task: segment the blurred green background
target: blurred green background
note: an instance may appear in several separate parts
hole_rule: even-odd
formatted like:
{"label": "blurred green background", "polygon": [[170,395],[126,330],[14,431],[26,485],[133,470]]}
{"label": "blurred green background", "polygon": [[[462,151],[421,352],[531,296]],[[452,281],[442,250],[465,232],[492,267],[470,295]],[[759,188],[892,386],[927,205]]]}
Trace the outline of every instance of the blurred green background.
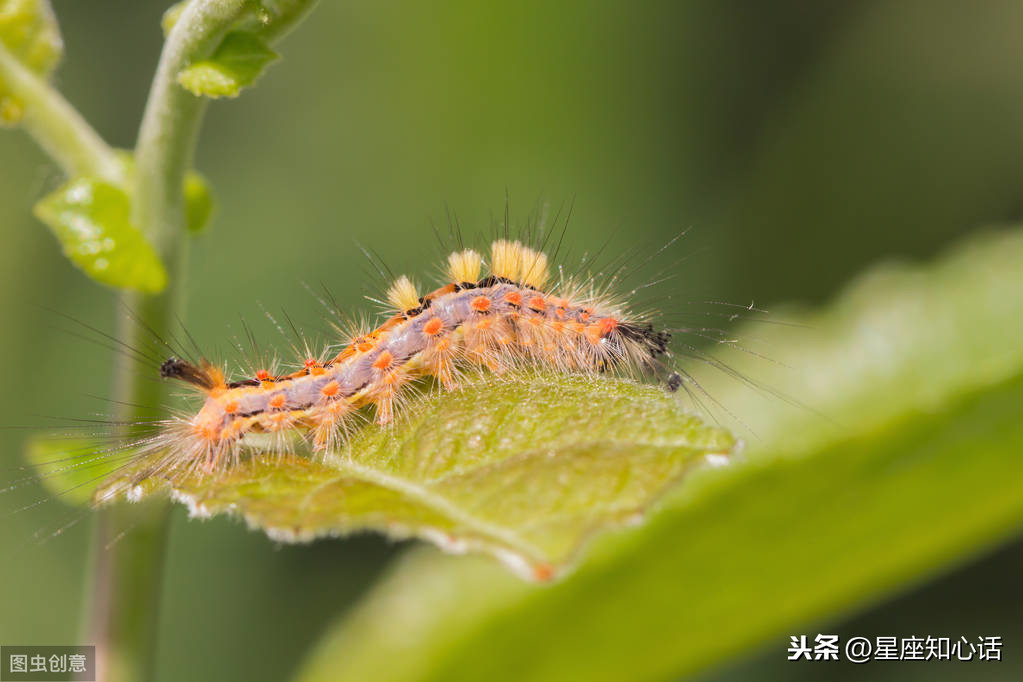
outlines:
{"label": "blurred green background", "polygon": [[[666,289],[690,300],[823,302],[856,272],[882,259],[928,257],[977,227],[1018,220],[1023,209],[1023,4],[1011,0],[851,2],[587,2],[325,2],[277,48],[285,58],[240,99],[211,105],[196,163],[213,184],[221,207],[210,230],[194,241],[189,278],[188,324],[201,343],[227,354],[244,316],[270,344],[286,345],[262,314],[283,307],[310,332],[323,328],[320,305],[302,286],[325,283],[348,309],[369,310],[366,263],[354,243],[374,247],[392,268],[426,275],[439,250],[430,223],[445,224],[445,202],[468,233],[486,232],[509,194],[512,218],[522,220],[539,202],[576,203],[568,241],[575,252],[609,238],[655,245],[690,227],[681,251],[692,255]],[[352,603],[403,547],[372,536],[283,548],[231,521],[189,522],[175,511],[165,584],[158,680],[284,680],[328,623]],[[61,180],[57,170],[23,133],[0,132],[0,255],[5,383],[0,409],[5,425],[46,425],[46,416],[83,417],[111,412],[107,396],[112,354],[65,333],[52,308],[109,331],[114,323],[113,295],[69,266],[45,228],[31,217],[32,203]],[[7,644],[77,644],[90,533],[88,516],[57,538],[45,533],[77,518],[55,501],[12,514],[45,494],[29,485],[0,495],[0,642]],[[53,0],[67,46],[57,85],[113,146],[131,147],[161,44],[159,18],[166,4],[133,0]],[[806,626],[806,635],[829,629],[849,635],[966,634],[1023,635],[1018,619],[1023,545],[1017,544],[926,587],[843,622]],[[792,679],[821,673],[784,664],[786,638],[706,679]],[[18,479],[24,430],[0,430],[0,465],[10,480]],[[871,668],[875,679],[956,677],[957,669],[906,665]],[[1021,669],[1007,662],[970,673],[1013,678]],[[853,677],[860,670],[835,667],[835,674]]]}

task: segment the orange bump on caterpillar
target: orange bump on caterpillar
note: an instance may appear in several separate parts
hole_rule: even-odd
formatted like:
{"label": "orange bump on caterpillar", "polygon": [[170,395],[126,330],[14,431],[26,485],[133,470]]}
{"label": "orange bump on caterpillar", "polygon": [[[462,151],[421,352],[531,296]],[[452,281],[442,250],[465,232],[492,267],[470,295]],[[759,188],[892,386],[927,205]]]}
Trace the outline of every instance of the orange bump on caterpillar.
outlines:
{"label": "orange bump on caterpillar", "polygon": [[443,322],[441,319],[434,317],[426,322],[423,327],[423,333],[430,336],[434,336],[440,333],[443,328]]}

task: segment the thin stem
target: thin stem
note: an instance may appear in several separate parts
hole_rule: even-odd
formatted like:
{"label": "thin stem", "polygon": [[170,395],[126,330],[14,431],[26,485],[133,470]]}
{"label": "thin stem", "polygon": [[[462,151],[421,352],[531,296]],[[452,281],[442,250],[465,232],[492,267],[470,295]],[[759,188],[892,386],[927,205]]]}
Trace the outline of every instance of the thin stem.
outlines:
{"label": "thin stem", "polygon": [[176,80],[178,73],[193,60],[207,56],[220,42],[230,26],[247,4],[247,0],[192,0],[178,19],[166,40],[143,117],[135,152],[136,164],[136,183],[133,219],[161,255],[171,255],[175,250],[173,243],[181,237],[184,224],[184,207],[182,189],[185,174],[191,167],[200,124],[208,100],[194,96],[179,86]]}
{"label": "thin stem", "polygon": [[46,81],[24,66],[0,43],[0,78],[6,87],[19,98],[24,108],[21,124],[37,142],[60,166],[67,176],[87,175],[104,179],[117,184],[123,183],[123,169],[113,151],[65,98]]}
{"label": "thin stem", "polygon": [[[120,299],[158,335],[169,339],[174,318],[181,313],[186,249],[183,186],[185,173],[191,168],[205,101],[188,93],[176,83],[177,74],[194,59],[208,56],[246,5],[246,0],[191,0],[167,37],[144,113],[136,149],[136,172],[133,196],[133,220],[161,256],[170,274],[169,290],[157,298],[125,293]],[[163,558],[168,519],[167,502],[149,502],[144,508],[116,506],[100,511],[96,540],[90,641],[97,645],[97,664],[101,678],[112,682],[149,679],[154,658]],[[129,363],[119,362],[116,373],[117,399],[131,405],[159,405],[163,398],[161,386],[142,377]],[[145,348],[153,344],[148,332],[129,321],[121,310],[119,338],[129,346]],[[119,418],[130,423],[144,417],[135,408],[125,407]]]}
{"label": "thin stem", "polygon": [[271,21],[260,32],[261,37],[268,42],[273,42],[280,39],[296,25],[303,20],[308,13],[312,11],[319,0],[278,0],[275,5],[275,12]]}

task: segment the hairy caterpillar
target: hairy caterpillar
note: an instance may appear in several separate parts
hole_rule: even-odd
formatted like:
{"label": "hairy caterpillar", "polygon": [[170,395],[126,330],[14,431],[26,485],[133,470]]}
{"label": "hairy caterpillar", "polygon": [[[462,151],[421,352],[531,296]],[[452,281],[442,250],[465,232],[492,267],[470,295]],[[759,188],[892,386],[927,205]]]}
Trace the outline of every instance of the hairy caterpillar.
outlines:
{"label": "hairy caterpillar", "polygon": [[[408,277],[399,277],[386,294],[392,315],[374,330],[350,333],[351,340],[339,353],[305,358],[299,370],[281,375],[264,368],[244,379],[230,380],[223,369],[205,360],[192,362],[175,356],[161,365],[161,376],[179,380],[197,389],[206,399],[199,411],[168,420],[157,436],[146,440],[142,450],[160,454],[157,466],[165,475],[174,473],[212,475],[238,464],[246,435],[257,433],[287,435],[299,432],[308,438],[314,452],[329,452],[342,443],[363,408],[370,406],[377,424],[390,424],[416,378],[431,377],[450,391],[476,370],[502,373],[525,366],[564,372],[639,372],[653,368],[668,351],[669,332],[656,329],[605,290],[595,287],[591,280],[562,275],[552,286],[548,256],[519,242],[500,238],[491,245],[488,259],[473,249],[458,250],[447,257],[444,285],[422,296]],[[669,389],[678,390],[683,378],[674,372],[667,379]],[[271,448],[290,449],[289,439],[270,438]]]}

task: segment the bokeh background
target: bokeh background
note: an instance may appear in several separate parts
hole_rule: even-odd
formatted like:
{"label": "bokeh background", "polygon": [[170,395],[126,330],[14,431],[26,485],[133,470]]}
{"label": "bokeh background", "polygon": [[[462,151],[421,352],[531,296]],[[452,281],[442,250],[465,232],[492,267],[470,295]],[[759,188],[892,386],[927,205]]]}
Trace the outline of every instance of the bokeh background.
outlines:
{"label": "bokeh background", "polygon": [[[445,226],[447,204],[467,233],[485,233],[509,196],[513,222],[548,201],[552,211],[575,200],[569,242],[576,251],[605,240],[658,244],[689,228],[681,250],[690,255],[667,288],[689,298],[772,304],[824,302],[857,272],[881,260],[928,258],[971,230],[1018,220],[1023,208],[1023,4],[1010,0],[797,1],[559,2],[326,2],[277,48],[285,58],[239,99],[211,105],[196,161],[220,199],[215,223],[193,243],[188,288],[188,326],[205,346],[229,347],[243,316],[272,344],[286,345],[261,312],[284,307],[312,333],[324,311],[302,285],[326,283],[345,307],[369,310],[366,263],[354,244],[373,247],[393,269],[426,274],[439,252],[430,222]],[[231,521],[190,522],[176,511],[167,564],[158,680],[284,680],[329,622],[344,612],[403,547],[372,536],[283,548]],[[108,331],[114,323],[113,295],[72,268],[30,210],[35,200],[61,181],[57,170],[23,133],[0,131],[0,315],[4,382],[0,410],[5,426],[46,424],[48,417],[84,417],[105,412],[113,354],[59,330],[53,308]],[[0,642],[7,644],[77,644],[90,534],[88,516],[56,538],[48,532],[77,517],[54,501],[16,512],[44,495],[38,488],[20,487],[0,494]],[[67,48],[56,83],[112,145],[131,148],[161,44],[159,19],[166,4],[136,0],[54,0]],[[1021,636],[1023,545],[1018,543],[914,591],[804,632],[831,630],[848,635],[997,634]],[[821,670],[784,664],[786,637],[706,675],[706,680],[816,678]],[[6,479],[18,480],[25,430],[0,429],[0,466]],[[956,678],[963,670],[906,664],[871,668],[876,679]],[[1008,661],[970,674],[1019,679],[1020,665]],[[852,679],[861,670],[837,667],[828,673]]]}

